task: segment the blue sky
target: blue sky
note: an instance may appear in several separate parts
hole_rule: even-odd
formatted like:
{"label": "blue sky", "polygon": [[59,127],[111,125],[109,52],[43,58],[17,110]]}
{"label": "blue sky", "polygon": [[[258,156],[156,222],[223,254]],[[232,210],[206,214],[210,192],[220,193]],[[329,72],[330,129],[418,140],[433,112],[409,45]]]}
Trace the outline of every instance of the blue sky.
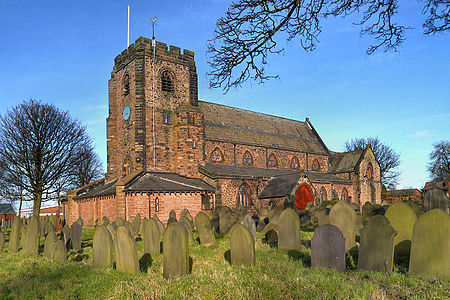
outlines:
{"label": "blue sky", "polygon": [[223,15],[231,1],[177,1],[0,1],[1,62],[0,67],[0,113],[4,114],[7,109],[25,100],[32,98],[55,104],[85,124],[103,161],[106,161],[106,119],[108,112],[108,95],[107,84],[116,56],[126,48],[127,5],[131,5],[130,43],[140,36],[151,37],[150,18],[157,16],[156,37],[159,41],[195,51],[199,83],[199,99],[303,121],[308,116],[330,150],[343,151],[345,141],[354,137],[377,136],[400,154],[402,174],[399,187],[422,187],[427,179],[426,166],[433,142],[450,138],[450,35],[423,36],[420,2],[412,1],[400,1],[398,21],[415,28],[407,33],[407,39],[397,53],[379,52],[369,57],[364,52],[371,42],[370,37],[360,37],[358,26],[352,25],[352,19],[332,18],[325,20],[317,51],[305,52],[295,40],[288,43],[280,36],[279,43],[287,49],[283,54],[270,57],[268,71],[281,77],[261,85],[249,83],[224,95],[221,90],[210,90],[206,73],[210,70],[206,62],[206,41],[212,38],[216,20]]}

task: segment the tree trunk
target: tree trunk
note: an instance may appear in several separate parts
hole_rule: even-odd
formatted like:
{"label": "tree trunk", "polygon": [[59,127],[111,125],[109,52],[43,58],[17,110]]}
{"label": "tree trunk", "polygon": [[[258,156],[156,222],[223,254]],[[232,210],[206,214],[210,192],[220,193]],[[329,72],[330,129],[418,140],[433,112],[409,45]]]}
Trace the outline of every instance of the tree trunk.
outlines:
{"label": "tree trunk", "polygon": [[33,215],[40,216],[40,208],[42,200],[42,188],[40,188],[38,187],[35,192],[34,195],[33,213]]}

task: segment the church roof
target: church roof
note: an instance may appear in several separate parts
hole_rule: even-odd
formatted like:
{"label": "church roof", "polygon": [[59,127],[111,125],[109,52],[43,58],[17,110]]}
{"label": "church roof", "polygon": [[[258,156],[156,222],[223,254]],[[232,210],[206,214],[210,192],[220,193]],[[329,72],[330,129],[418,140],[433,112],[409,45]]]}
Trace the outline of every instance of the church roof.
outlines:
{"label": "church roof", "polygon": [[239,167],[223,165],[207,164],[203,165],[199,165],[199,171],[203,174],[213,179],[220,178],[239,178],[243,179],[258,178],[270,178],[274,176],[284,175],[289,174],[297,174],[297,171],[278,169],[252,168],[254,167]]}
{"label": "church roof", "polygon": [[237,108],[222,105],[203,101],[199,101],[199,107],[204,114],[204,127],[205,137],[207,140],[220,141],[259,146],[296,151],[323,154],[327,154],[328,150],[323,142],[309,121],[303,122]]}
{"label": "church roof", "polygon": [[190,178],[173,173],[145,172],[139,176],[129,183],[123,191],[215,191],[215,188],[206,183],[200,179],[194,178]]}
{"label": "church roof", "polygon": [[14,208],[13,208],[11,204],[0,204],[0,214],[15,214]]}
{"label": "church roof", "polygon": [[342,173],[351,172],[355,170],[360,159],[364,151],[365,150],[355,150],[357,151],[345,152],[341,153],[335,152],[330,154],[328,159],[329,165],[329,173]]}
{"label": "church roof", "polygon": [[80,199],[92,197],[103,196],[113,194],[116,192],[115,185],[117,183],[117,179],[113,179],[113,180],[106,182],[102,180],[95,184],[94,188],[89,189],[81,193],[76,192],[78,194],[72,198],[74,199]]}

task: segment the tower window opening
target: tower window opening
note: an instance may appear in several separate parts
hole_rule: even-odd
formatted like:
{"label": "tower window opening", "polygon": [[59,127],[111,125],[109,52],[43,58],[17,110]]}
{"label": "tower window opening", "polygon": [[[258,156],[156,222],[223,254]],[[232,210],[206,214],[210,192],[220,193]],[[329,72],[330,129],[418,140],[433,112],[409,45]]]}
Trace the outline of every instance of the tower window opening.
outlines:
{"label": "tower window opening", "polygon": [[163,111],[163,123],[166,124],[171,124],[171,112],[169,111]]}
{"label": "tower window opening", "polygon": [[161,88],[163,92],[167,92],[172,93],[174,92],[173,78],[172,74],[168,71],[164,71],[161,76]]}

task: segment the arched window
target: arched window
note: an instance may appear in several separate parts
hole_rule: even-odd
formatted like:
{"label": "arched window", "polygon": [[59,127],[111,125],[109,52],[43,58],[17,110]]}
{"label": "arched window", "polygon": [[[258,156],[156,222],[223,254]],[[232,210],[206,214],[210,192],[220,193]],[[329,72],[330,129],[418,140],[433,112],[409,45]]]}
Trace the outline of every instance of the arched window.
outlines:
{"label": "arched window", "polygon": [[166,92],[173,93],[174,91],[173,76],[169,71],[165,70],[167,71],[163,71],[161,75],[161,88],[163,92]]}
{"label": "arched window", "polygon": [[125,173],[125,175],[127,175],[131,173],[132,168],[131,164],[131,160],[129,156],[125,159],[123,166],[123,169]]}
{"label": "arched window", "polygon": [[269,155],[268,162],[268,167],[277,167],[278,165],[277,159],[276,158],[274,154],[273,153]]}
{"label": "arched window", "polygon": [[290,163],[290,168],[295,169],[299,168],[299,162],[297,157],[295,156],[293,156]]}
{"label": "arched window", "polygon": [[312,164],[312,170],[315,171],[319,171],[320,169],[320,165],[317,159],[314,159],[313,163]]}
{"label": "arched window", "polygon": [[218,147],[214,149],[211,154],[211,160],[215,162],[219,162],[223,160],[223,158],[221,150]]}
{"label": "arched window", "polygon": [[246,206],[251,206],[250,194],[250,190],[249,186],[245,183],[244,183],[239,187],[238,194],[238,206],[243,206],[248,207]]}
{"label": "arched window", "polygon": [[341,195],[341,200],[344,201],[351,203],[350,202],[350,198],[348,196],[348,192],[346,188],[343,188]]}
{"label": "arched window", "polygon": [[244,154],[242,163],[244,164],[242,165],[251,165],[253,164],[253,160],[251,155],[248,150]]}
{"label": "arched window", "polygon": [[322,202],[327,200],[327,192],[325,188],[325,187],[322,186],[320,189],[320,198],[321,204]]}
{"label": "arched window", "polygon": [[369,162],[367,167],[366,174],[367,179],[372,180],[373,180],[373,167],[371,163]]}
{"label": "arched window", "polygon": [[124,96],[129,94],[130,90],[130,77],[128,73],[126,73],[123,78],[123,94]]}

